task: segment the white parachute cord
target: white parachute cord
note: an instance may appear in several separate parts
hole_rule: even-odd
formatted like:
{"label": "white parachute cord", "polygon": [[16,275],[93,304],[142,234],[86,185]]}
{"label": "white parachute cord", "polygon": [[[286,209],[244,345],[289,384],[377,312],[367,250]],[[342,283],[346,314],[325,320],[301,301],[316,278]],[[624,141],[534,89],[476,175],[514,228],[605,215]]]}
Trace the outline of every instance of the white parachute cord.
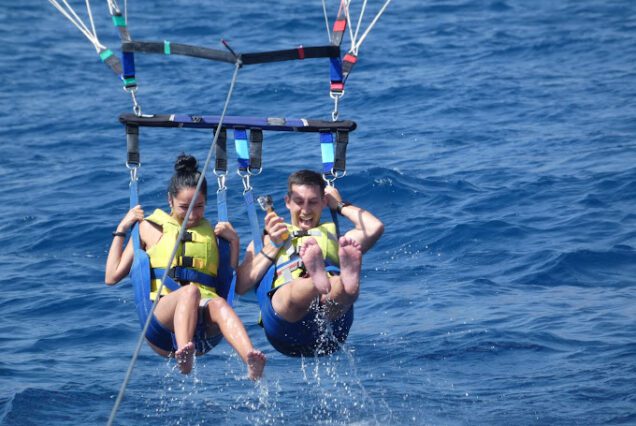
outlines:
{"label": "white parachute cord", "polygon": [[83,29],[85,34],[87,33],[91,35],[91,40],[97,41],[98,43],[98,39],[95,33],[91,32],[83,21],[77,14],[74,9],[70,6],[67,0],[62,0],[64,4],[68,10],[73,16],[75,18],[75,22],[79,23]]}
{"label": "white parachute cord", "polygon": [[376,15],[369,26],[359,40],[357,40],[355,45],[354,48],[356,50],[353,52],[357,54],[357,52],[360,46],[367,36],[373,27],[374,27],[378,20],[384,12],[392,0],[386,0],[386,1],[380,10]]}
{"label": "white parachute cord", "polygon": [[115,14],[116,13],[120,13],[120,9],[118,4],[117,4],[115,0],[106,0],[109,10],[109,12],[111,16]]}
{"label": "white parachute cord", "polygon": [[324,14],[325,23],[329,41],[331,41],[331,37],[329,21],[327,13],[326,4],[326,0],[322,0],[323,16]]}
{"label": "white parachute cord", "polygon": [[90,0],[85,0],[86,4],[87,11],[92,30],[92,34],[94,35],[95,39],[97,39],[97,34],[94,23],[92,12],[90,4]]}
{"label": "white parachute cord", "polygon": [[355,45],[355,41],[352,24],[351,25],[350,8],[350,4],[351,0],[342,0],[342,4],[345,9],[345,14],[347,22],[347,27],[349,31],[349,34],[351,42],[351,48],[353,51],[353,49]]}
{"label": "white parachute cord", "polygon": [[65,0],[63,2],[69,10],[65,10],[56,0],[48,0],[50,4],[51,4],[74,25],[80,30],[93,45],[98,52],[106,47],[99,42],[96,36],[92,33],[90,31],[79,17],[75,12]]}
{"label": "white parachute cord", "polygon": [[361,26],[367,3],[367,0],[364,0],[358,20],[354,35],[352,40],[356,40],[358,36],[359,30]]}
{"label": "white parachute cord", "polygon": [[51,4],[62,14],[82,32],[88,38],[93,42],[94,37],[93,36],[88,29],[81,20],[77,20],[66,10],[55,0],[48,0],[50,4]]}
{"label": "white parachute cord", "polygon": [[[192,199],[182,223],[179,234],[176,241],[167,265],[172,265],[178,249],[186,229],[187,223],[193,209],[208,168],[216,145],[234,88],[237,79],[237,75],[241,65],[237,61],[231,83],[212,143],[208,152],[205,164],[202,169],[195,192],[196,196]],[[156,297],[143,328],[138,339],[136,348],[131,359],[127,372],[112,410],[107,425],[112,425],[122,400],[136,362],[145,338],[146,333],[160,297]],[[157,290],[158,296],[162,292],[169,268],[166,269],[161,280],[161,284]]]}
{"label": "white parachute cord", "polygon": [[126,25],[128,24],[127,17],[127,0],[124,0],[124,18]]}

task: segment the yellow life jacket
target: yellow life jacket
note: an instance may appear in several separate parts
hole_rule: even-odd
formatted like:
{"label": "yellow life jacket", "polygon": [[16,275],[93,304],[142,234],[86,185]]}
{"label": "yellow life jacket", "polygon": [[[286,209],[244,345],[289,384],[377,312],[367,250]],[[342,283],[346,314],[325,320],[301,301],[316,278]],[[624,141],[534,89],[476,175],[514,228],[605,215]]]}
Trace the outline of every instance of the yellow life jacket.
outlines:
{"label": "yellow life jacket", "polygon": [[327,265],[332,266],[339,266],[338,248],[339,249],[335,223],[324,223],[307,231],[303,231],[299,228],[286,223],[290,236],[280,250],[276,260],[276,276],[273,284],[273,288],[277,287],[301,276],[303,272],[302,262],[298,253],[298,250],[307,238],[314,238],[320,247]]}
{"label": "yellow life jacket", "polygon": [[[218,272],[219,255],[216,236],[212,227],[206,219],[202,219],[197,226],[187,229],[182,242],[179,246],[171,267],[181,267],[193,270],[216,277]],[[160,209],[156,209],[146,220],[162,227],[163,235],[157,244],[146,250],[150,260],[150,265],[152,269],[156,268],[165,269],[180,231],[181,224],[174,218]],[[215,289],[192,280],[192,283],[200,289],[202,299],[217,297]],[[155,299],[157,290],[161,283],[161,278],[157,277],[151,281],[151,299]],[[171,291],[164,286],[162,290],[162,295],[167,294]]]}

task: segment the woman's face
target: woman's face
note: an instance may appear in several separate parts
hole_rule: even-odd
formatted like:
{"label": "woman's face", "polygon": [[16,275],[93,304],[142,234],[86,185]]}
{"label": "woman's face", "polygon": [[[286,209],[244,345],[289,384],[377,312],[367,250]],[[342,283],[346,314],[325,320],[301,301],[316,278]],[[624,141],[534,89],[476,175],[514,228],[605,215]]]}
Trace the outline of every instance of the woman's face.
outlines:
{"label": "woman's face", "polygon": [[[181,223],[183,222],[189,206],[196,193],[196,188],[192,187],[193,188],[182,188],[174,197],[169,194],[168,198],[172,211],[171,215]],[[204,216],[205,208],[205,197],[201,194],[199,194],[188,221],[185,227],[189,228],[197,226]]]}

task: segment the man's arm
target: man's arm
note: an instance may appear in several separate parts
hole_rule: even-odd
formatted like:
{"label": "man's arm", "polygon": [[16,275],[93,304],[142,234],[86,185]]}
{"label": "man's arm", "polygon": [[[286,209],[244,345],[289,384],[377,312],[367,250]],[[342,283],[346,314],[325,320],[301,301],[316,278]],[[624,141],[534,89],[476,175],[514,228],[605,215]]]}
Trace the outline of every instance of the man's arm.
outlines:
{"label": "man's arm", "polygon": [[[361,208],[354,205],[346,205],[340,209],[340,214],[349,220],[354,224],[355,228],[347,232],[345,236],[353,239],[360,243],[363,253],[367,252],[379,239],[383,233],[384,229],[384,225],[379,219],[369,212]],[[328,186],[325,190],[325,194],[327,198],[328,204],[331,209],[337,209],[338,204],[342,202],[342,198],[338,190],[334,187]]]}
{"label": "man's arm", "polygon": [[265,227],[267,234],[264,239],[263,248],[260,253],[254,253],[254,246],[252,241],[248,246],[243,261],[237,270],[236,293],[243,294],[258,284],[269,268],[273,264],[284,241],[281,236],[288,231],[282,218],[273,213],[268,213],[265,218]]}

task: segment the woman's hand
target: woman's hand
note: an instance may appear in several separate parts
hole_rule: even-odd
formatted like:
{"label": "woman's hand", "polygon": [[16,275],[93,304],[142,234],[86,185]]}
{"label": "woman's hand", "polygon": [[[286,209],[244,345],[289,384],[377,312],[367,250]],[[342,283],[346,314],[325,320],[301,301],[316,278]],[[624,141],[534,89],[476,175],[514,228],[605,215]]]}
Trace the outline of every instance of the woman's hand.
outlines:
{"label": "woman's hand", "polygon": [[117,232],[126,232],[137,222],[143,221],[144,217],[144,212],[141,205],[137,205],[128,211],[128,212],[117,227]]}
{"label": "woman's hand", "polygon": [[238,241],[239,238],[237,233],[233,227],[230,222],[220,222],[216,224],[214,231],[216,236],[224,239],[230,242]]}
{"label": "woman's hand", "polygon": [[284,223],[284,219],[276,214],[275,212],[269,212],[265,217],[265,229],[271,240],[276,246],[281,246],[285,240],[282,236],[288,232],[287,226]]}

